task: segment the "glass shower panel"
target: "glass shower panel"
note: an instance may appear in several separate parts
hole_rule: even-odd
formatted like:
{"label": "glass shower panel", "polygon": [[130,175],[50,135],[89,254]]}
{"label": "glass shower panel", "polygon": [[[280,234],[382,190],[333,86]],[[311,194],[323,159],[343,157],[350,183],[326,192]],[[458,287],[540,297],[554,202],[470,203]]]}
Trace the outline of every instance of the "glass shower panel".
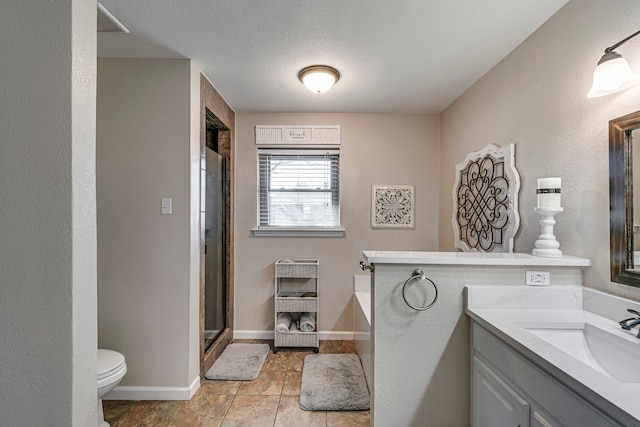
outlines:
{"label": "glass shower panel", "polygon": [[226,216],[225,165],[224,158],[207,146],[206,151],[206,190],[205,223],[205,319],[204,346],[206,350],[226,328],[226,247],[225,220]]}

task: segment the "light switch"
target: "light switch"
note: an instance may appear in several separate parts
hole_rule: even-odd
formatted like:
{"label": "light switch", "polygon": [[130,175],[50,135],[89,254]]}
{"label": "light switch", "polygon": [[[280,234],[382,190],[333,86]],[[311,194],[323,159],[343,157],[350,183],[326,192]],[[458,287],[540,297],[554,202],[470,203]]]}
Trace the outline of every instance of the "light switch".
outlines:
{"label": "light switch", "polygon": [[161,206],[161,213],[164,215],[171,215],[172,213],[172,198],[162,198]]}

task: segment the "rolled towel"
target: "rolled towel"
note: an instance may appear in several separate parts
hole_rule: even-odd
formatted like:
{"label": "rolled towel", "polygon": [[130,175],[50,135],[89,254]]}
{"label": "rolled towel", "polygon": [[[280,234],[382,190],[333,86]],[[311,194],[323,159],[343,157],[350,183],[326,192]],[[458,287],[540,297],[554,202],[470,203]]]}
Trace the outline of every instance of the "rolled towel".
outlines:
{"label": "rolled towel", "polygon": [[315,328],[315,322],[310,313],[306,312],[300,314],[299,329],[303,332],[313,332]]}
{"label": "rolled towel", "polygon": [[291,314],[287,312],[283,312],[278,314],[276,328],[278,332],[289,332],[292,320],[292,318]]}

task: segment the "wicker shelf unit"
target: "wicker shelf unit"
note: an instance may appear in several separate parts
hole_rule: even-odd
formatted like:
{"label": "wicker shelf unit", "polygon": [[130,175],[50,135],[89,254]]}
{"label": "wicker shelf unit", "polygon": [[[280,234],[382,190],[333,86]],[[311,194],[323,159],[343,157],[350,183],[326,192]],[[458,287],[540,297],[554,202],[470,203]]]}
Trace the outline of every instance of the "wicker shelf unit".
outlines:
{"label": "wicker shelf unit", "polygon": [[[311,259],[295,259],[293,260],[278,260],[275,264],[275,302],[274,325],[274,354],[281,347],[312,347],[317,354],[319,350],[319,339],[317,329],[317,324],[319,285],[319,261]],[[289,313],[293,319],[288,331],[278,331],[278,318],[280,313]],[[307,313],[313,321],[313,331],[300,331],[299,326],[299,321],[302,313]]]}

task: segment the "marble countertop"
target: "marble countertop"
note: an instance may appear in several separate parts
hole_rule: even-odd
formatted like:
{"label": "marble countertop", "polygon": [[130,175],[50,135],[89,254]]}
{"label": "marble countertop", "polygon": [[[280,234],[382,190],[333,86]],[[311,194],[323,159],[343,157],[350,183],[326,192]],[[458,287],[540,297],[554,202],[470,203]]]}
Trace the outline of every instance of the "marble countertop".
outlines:
{"label": "marble countertop", "polygon": [[409,264],[455,265],[481,265],[504,266],[556,266],[579,267],[589,267],[591,263],[590,259],[564,255],[558,258],[539,257],[524,253],[495,253],[473,252],[440,252],[406,251],[385,251],[363,250],[362,255],[370,263]]}
{"label": "marble countertop", "polygon": [[[608,295],[593,289],[569,286],[553,286],[542,288],[519,286],[466,286],[465,291],[465,313],[483,327],[530,360],[588,398],[593,403],[615,416],[624,419],[630,415],[640,423],[640,406],[637,401],[640,394],[640,383],[621,382],[583,363],[564,351],[528,332],[525,328],[576,327],[588,323],[626,340],[640,347],[640,341],[635,337],[636,331],[623,331],[618,324],[618,320],[630,316],[621,307],[639,309],[639,303]],[[585,305],[596,307],[600,305],[604,307],[602,312],[586,311]],[[619,319],[613,319],[606,317],[620,310]],[[610,297],[616,301],[606,303]],[[612,310],[611,306],[618,306],[618,310]],[[584,305],[585,300],[593,302]],[[594,304],[594,299],[602,304]]]}

